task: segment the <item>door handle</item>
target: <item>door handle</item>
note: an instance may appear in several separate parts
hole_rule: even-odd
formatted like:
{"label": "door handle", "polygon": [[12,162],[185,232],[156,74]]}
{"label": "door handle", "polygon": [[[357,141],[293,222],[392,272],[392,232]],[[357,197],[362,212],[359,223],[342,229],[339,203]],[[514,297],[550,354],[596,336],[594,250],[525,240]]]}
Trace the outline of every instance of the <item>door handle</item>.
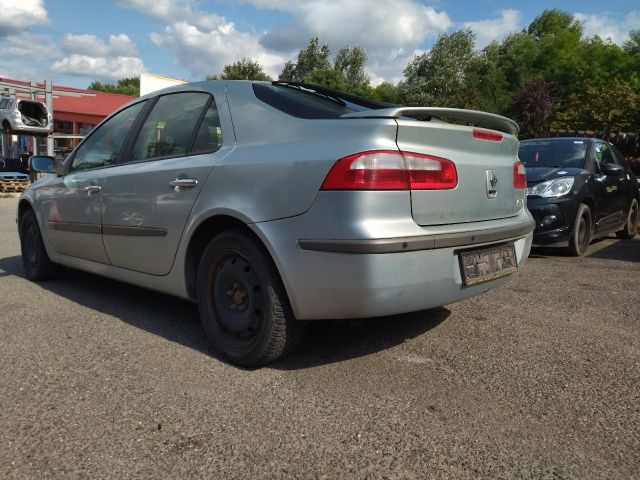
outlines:
{"label": "door handle", "polygon": [[87,192],[88,195],[91,195],[93,193],[97,193],[101,191],[101,187],[97,185],[89,185],[91,186],[84,187],[84,191]]}
{"label": "door handle", "polygon": [[198,184],[198,179],[176,179],[169,182],[169,186],[179,193],[182,189],[188,189],[196,187]]}

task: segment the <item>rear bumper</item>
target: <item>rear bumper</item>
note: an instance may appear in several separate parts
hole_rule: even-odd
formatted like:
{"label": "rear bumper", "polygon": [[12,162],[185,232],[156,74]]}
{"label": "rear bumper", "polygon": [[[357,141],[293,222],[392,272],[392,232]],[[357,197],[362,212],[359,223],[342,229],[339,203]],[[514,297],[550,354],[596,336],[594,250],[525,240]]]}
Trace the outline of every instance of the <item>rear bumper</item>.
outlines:
{"label": "rear bumper", "polygon": [[[316,222],[306,225],[308,215],[253,225],[254,230],[263,240],[272,255],[281,275],[296,317],[303,320],[377,317],[433,308],[474,296],[506,283],[510,277],[505,277],[468,287],[463,287],[458,255],[460,251],[509,242],[514,243],[519,271],[523,267],[530,250],[534,223],[528,212],[524,209],[517,217],[469,224],[442,226],[429,229],[418,227],[413,221],[414,229],[422,234],[390,238],[320,239],[315,235],[304,235],[305,232],[318,232],[328,230],[327,226],[320,228]],[[400,224],[393,229],[400,232],[404,230]]]}

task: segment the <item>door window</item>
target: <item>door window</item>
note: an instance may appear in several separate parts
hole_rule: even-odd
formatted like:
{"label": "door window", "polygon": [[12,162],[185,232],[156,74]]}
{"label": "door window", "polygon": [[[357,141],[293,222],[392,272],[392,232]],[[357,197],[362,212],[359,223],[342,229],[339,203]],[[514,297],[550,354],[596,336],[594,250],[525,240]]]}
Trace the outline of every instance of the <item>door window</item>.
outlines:
{"label": "door window", "polygon": [[191,152],[195,153],[202,152],[212,152],[218,150],[222,144],[222,135],[218,111],[214,100],[212,99],[211,103],[201,123],[197,133],[192,147]]}
{"label": "door window", "polygon": [[179,156],[185,154],[189,151],[195,130],[200,120],[203,109],[211,97],[209,94],[197,92],[186,92],[161,96],[146,119],[141,129],[130,156],[129,161],[136,161],[155,158]]}
{"label": "door window", "polygon": [[613,153],[610,147],[605,143],[595,143],[593,153],[594,162],[596,169],[596,173],[601,173],[604,165],[608,163],[616,163]]}
{"label": "door window", "polygon": [[76,151],[70,171],[83,170],[105,166],[114,164],[122,148],[125,139],[136,118],[143,108],[146,102],[144,101],[135,104],[118,113],[112,117],[89,136]]}

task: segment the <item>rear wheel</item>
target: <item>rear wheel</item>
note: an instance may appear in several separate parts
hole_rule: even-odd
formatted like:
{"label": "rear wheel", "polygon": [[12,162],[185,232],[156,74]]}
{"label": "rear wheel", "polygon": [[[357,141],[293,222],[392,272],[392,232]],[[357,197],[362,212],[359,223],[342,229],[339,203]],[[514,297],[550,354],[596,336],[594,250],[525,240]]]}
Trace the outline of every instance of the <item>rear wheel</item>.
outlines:
{"label": "rear wheel", "polygon": [[635,238],[637,230],[638,222],[638,203],[636,199],[633,199],[630,206],[625,224],[622,230],[615,233],[619,238],[626,239],[631,239]]}
{"label": "rear wheel", "polygon": [[574,256],[582,256],[586,251],[590,243],[592,235],[592,219],[591,212],[588,206],[584,204],[580,204],[578,210],[569,242],[568,249],[569,253]]}
{"label": "rear wheel", "polygon": [[32,210],[27,210],[22,217],[20,227],[20,236],[22,259],[25,271],[28,278],[35,281],[51,279],[60,273],[61,267],[50,260],[46,251],[35,214]]}
{"label": "rear wheel", "polygon": [[197,286],[198,305],[202,324],[214,350],[224,359],[243,366],[259,366],[275,361],[293,349],[298,343],[304,331],[304,324],[294,318],[287,296],[278,273],[269,256],[258,243],[240,231],[229,231],[216,236],[205,249],[198,269]]}

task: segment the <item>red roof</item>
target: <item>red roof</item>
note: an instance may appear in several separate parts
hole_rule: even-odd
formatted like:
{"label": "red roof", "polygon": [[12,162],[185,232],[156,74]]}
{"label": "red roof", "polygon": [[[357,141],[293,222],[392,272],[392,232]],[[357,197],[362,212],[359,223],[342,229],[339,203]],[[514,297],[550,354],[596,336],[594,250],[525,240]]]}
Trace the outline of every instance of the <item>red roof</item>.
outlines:
{"label": "red roof", "polygon": [[[106,117],[121,106],[127,103],[135,97],[125,95],[88,90],[54,85],[53,90],[72,92],[75,93],[90,94],[76,97],[70,96],[54,95],[53,102],[53,115],[55,119],[62,119],[61,116],[66,118],[72,115],[77,115],[95,117],[99,119]],[[0,78],[0,81],[14,84],[17,86],[30,86],[29,82]],[[38,83],[37,87],[44,88],[44,83]],[[18,96],[28,98],[23,95]]]}
{"label": "red roof", "polygon": [[106,117],[114,111],[134,98],[130,96],[103,92],[85,90],[83,93],[91,93],[95,96],[82,96],[78,97],[66,96],[54,96],[53,101],[54,118],[57,112],[73,113]]}

